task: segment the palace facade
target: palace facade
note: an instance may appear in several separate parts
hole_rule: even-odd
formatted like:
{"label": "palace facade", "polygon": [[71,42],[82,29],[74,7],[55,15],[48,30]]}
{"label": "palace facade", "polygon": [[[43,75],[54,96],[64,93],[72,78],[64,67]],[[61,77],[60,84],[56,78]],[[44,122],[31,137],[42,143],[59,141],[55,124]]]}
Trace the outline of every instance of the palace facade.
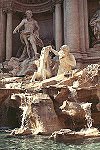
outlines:
{"label": "palace facade", "polygon": [[[14,35],[12,33],[13,30],[25,16],[24,15],[26,10],[32,10],[33,14],[33,17],[37,20],[40,27],[40,36],[43,41],[45,45],[51,44],[55,46],[56,50],[60,50],[58,49],[62,46],[60,45],[66,44],[70,46],[71,51],[75,56],[77,60],[77,65],[84,65],[92,63],[96,63],[100,62],[100,41],[96,36],[94,33],[94,29],[91,25],[90,23],[93,16],[95,16],[96,12],[100,12],[100,0],[0,0],[0,62],[7,60],[8,61],[13,55],[15,58],[18,51],[21,46],[20,38],[18,33]],[[100,13],[99,15],[99,21],[100,19]],[[98,34],[100,35],[100,30]]]}

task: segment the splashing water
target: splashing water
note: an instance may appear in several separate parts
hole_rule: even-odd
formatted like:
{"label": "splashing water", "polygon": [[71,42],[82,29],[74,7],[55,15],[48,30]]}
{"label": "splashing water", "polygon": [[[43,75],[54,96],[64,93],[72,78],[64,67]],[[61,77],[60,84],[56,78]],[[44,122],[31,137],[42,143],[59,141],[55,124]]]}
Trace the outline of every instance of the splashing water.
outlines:
{"label": "splashing water", "polygon": [[72,98],[76,101],[74,102],[77,102],[77,89],[79,85],[79,82],[78,81],[74,81],[72,86],[68,86],[69,89],[71,93]]}
{"label": "splashing water", "polygon": [[28,110],[28,106],[20,106],[20,107],[23,111],[21,124],[21,126],[22,130],[25,126],[24,126],[26,118],[27,110]]}
{"label": "splashing water", "polygon": [[90,129],[92,126],[93,120],[91,116],[91,107],[92,103],[82,103],[81,106],[83,110],[84,108],[85,113],[85,117],[87,121],[87,127]]}

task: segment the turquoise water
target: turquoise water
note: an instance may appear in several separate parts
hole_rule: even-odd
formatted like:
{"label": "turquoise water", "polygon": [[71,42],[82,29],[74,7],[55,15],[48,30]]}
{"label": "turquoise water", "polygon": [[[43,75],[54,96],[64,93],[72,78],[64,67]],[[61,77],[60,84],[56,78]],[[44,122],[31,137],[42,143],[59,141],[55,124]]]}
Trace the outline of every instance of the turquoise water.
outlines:
{"label": "turquoise water", "polygon": [[58,143],[47,139],[49,138],[44,136],[27,137],[12,138],[8,138],[5,133],[0,133],[0,150],[100,150],[100,138],[93,139],[89,139],[82,141],[79,142],[79,141],[72,143],[62,144],[64,143]]}

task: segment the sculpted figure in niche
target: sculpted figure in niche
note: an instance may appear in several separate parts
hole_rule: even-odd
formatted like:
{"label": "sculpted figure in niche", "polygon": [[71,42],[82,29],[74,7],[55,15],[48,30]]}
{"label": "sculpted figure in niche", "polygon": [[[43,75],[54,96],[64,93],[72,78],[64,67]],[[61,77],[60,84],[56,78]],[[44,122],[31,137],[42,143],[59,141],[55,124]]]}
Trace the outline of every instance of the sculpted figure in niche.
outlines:
{"label": "sculpted figure in niche", "polygon": [[65,45],[64,45],[59,49],[61,50],[57,51],[53,49],[50,50],[56,55],[59,56],[59,66],[57,75],[63,74],[67,74],[68,72],[72,70],[72,68],[76,66],[76,61],[74,55],[70,53],[70,51],[69,46]]}
{"label": "sculpted figure in niche", "polygon": [[67,45],[63,45],[60,49],[60,51],[59,52],[53,49],[52,46],[43,47],[41,53],[40,57],[40,61],[37,72],[35,72],[31,80],[31,82],[37,80],[44,80],[48,78],[52,77],[52,75],[50,67],[50,63],[51,63],[50,61],[49,52],[53,52],[55,55],[59,56],[59,64],[58,71],[57,75],[63,74],[65,75],[70,71],[76,66],[76,61],[74,55],[70,53],[70,50],[68,46]]}
{"label": "sculpted figure in niche", "polygon": [[37,21],[33,19],[32,11],[31,10],[27,10],[26,13],[26,18],[22,20],[20,24],[14,29],[13,34],[15,34],[18,30],[19,32],[19,29],[23,26],[24,26],[24,30],[22,30],[20,35],[21,41],[25,43],[26,47],[26,51],[28,55],[29,58],[31,58],[31,54],[29,46],[29,42],[31,44],[32,48],[34,51],[35,59],[37,56],[37,49],[36,45],[40,45],[38,46],[43,47],[43,43],[41,39],[39,37],[39,27]]}
{"label": "sculpted figure in niche", "polygon": [[50,60],[51,62],[49,55],[49,51],[50,51],[52,47],[51,46],[47,46],[42,48],[40,57],[39,64],[37,71],[38,72],[35,72],[30,82],[37,80],[45,80],[46,78],[50,78],[52,75],[50,67]]}
{"label": "sculpted figure in niche", "polygon": [[96,12],[93,16],[90,21],[90,26],[92,27],[95,37],[97,40],[98,41],[100,41],[100,10],[96,11]]}

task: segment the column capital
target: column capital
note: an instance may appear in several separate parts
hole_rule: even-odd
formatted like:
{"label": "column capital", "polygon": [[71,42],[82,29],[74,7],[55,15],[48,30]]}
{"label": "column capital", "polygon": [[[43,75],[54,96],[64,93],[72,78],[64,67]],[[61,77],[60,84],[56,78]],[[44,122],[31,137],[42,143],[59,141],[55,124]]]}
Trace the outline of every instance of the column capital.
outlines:
{"label": "column capital", "polygon": [[4,12],[11,12],[13,7],[13,0],[5,0],[2,2],[2,6],[1,6]]}
{"label": "column capital", "polygon": [[63,0],[52,0],[52,12],[56,11],[55,10],[55,5],[58,4],[62,4]]}
{"label": "column capital", "polygon": [[60,4],[64,1],[62,0],[52,0],[52,1],[54,5],[59,4]]}

